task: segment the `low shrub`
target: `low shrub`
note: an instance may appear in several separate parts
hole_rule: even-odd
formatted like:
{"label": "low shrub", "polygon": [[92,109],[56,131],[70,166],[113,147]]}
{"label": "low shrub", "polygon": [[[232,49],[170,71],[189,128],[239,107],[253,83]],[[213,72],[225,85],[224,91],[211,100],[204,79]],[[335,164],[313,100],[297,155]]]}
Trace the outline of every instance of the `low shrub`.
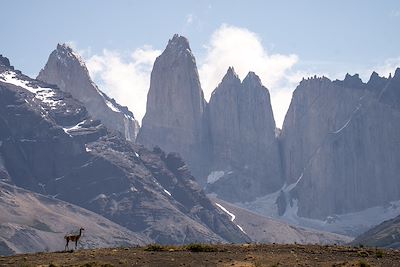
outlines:
{"label": "low shrub", "polygon": [[370,266],[366,261],[362,260],[359,261],[359,266],[362,267],[369,267]]}
{"label": "low shrub", "polygon": [[164,251],[167,249],[163,246],[158,244],[151,244],[147,246],[147,248],[146,246],[144,250],[147,251]]}
{"label": "low shrub", "polygon": [[377,250],[376,253],[376,257],[379,258],[383,258],[384,252],[380,250]]}
{"label": "low shrub", "polygon": [[210,245],[204,244],[190,244],[186,246],[186,250],[193,252],[218,252],[218,249],[215,247]]}

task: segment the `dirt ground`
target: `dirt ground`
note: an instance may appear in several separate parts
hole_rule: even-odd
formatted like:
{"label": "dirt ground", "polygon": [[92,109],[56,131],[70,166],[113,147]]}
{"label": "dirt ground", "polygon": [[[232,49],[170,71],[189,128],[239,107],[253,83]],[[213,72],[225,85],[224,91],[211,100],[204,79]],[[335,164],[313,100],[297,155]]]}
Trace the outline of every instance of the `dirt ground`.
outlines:
{"label": "dirt ground", "polygon": [[243,245],[206,245],[198,247],[195,253],[193,248],[180,247],[153,246],[138,248],[119,248],[87,250],[77,250],[79,251],[27,254],[23,254],[6,257],[0,257],[0,266],[126,266],[249,266],[331,266],[400,266],[400,251],[383,249],[336,246],[302,245],[260,245],[247,244]]}

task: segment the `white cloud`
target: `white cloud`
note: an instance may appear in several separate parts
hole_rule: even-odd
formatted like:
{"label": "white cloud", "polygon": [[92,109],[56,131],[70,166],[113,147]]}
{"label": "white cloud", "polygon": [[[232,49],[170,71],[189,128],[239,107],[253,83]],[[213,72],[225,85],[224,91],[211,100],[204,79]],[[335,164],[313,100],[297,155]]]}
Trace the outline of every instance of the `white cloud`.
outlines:
{"label": "white cloud", "polygon": [[396,57],[394,58],[390,58],[385,60],[384,63],[377,66],[372,70],[369,72],[369,76],[373,70],[374,71],[377,72],[380,76],[384,76],[387,77],[391,74],[394,75],[396,68],[400,67],[400,57]]}
{"label": "white cloud", "polygon": [[392,10],[390,14],[391,17],[400,17],[400,10]]}
{"label": "white cloud", "polygon": [[276,123],[280,128],[291,98],[291,93],[294,88],[290,88],[291,82],[289,79],[291,74],[290,69],[297,63],[298,59],[297,55],[270,54],[264,47],[259,36],[255,33],[243,28],[236,27],[224,24],[214,32],[208,44],[206,45],[207,53],[199,69],[199,73],[203,89],[207,100],[226,72],[229,66],[233,66],[238,75],[243,79],[249,71],[254,71],[260,78],[263,84],[270,90]]}
{"label": "white cloud", "polygon": [[134,114],[139,123],[145,114],[147,94],[150,82],[150,75],[153,64],[156,58],[161,52],[149,46],[144,46],[135,50],[127,56],[115,51],[103,50],[102,54],[90,56],[87,60],[87,66],[93,80],[98,84],[99,88],[111,97],[116,99],[119,104],[126,105]]}
{"label": "white cloud", "polygon": [[188,14],[186,17],[186,23],[188,24],[192,24],[194,19],[194,15],[192,14]]}

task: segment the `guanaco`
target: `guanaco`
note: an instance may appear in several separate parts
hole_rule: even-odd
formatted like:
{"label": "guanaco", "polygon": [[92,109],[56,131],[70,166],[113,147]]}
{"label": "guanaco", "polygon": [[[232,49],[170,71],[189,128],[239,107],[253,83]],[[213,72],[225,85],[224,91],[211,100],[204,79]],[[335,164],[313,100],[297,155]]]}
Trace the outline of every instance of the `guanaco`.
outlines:
{"label": "guanaco", "polygon": [[68,247],[69,241],[75,242],[75,249],[77,249],[77,245],[80,238],[82,234],[82,231],[84,231],[84,228],[80,228],[79,233],[78,235],[65,235],[64,238],[66,240],[65,251]]}

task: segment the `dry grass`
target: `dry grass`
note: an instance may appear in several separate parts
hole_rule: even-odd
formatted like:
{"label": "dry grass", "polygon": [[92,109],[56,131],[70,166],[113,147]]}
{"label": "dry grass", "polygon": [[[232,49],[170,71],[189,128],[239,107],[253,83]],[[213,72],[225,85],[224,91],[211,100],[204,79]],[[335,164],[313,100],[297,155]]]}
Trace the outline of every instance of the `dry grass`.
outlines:
{"label": "dry grass", "polygon": [[396,250],[373,249],[356,247],[305,245],[279,245],[275,244],[265,245],[246,244],[242,245],[220,245],[194,244],[183,246],[168,246],[154,244],[141,248],[121,248],[86,250],[81,250],[70,253],[43,253],[19,255],[8,257],[0,257],[0,266],[86,266],[90,267],[109,266],[224,266],[246,266],[250,267],[275,266],[335,266],[339,267],[360,266],[399,266],[400,258],[400,252]]}

